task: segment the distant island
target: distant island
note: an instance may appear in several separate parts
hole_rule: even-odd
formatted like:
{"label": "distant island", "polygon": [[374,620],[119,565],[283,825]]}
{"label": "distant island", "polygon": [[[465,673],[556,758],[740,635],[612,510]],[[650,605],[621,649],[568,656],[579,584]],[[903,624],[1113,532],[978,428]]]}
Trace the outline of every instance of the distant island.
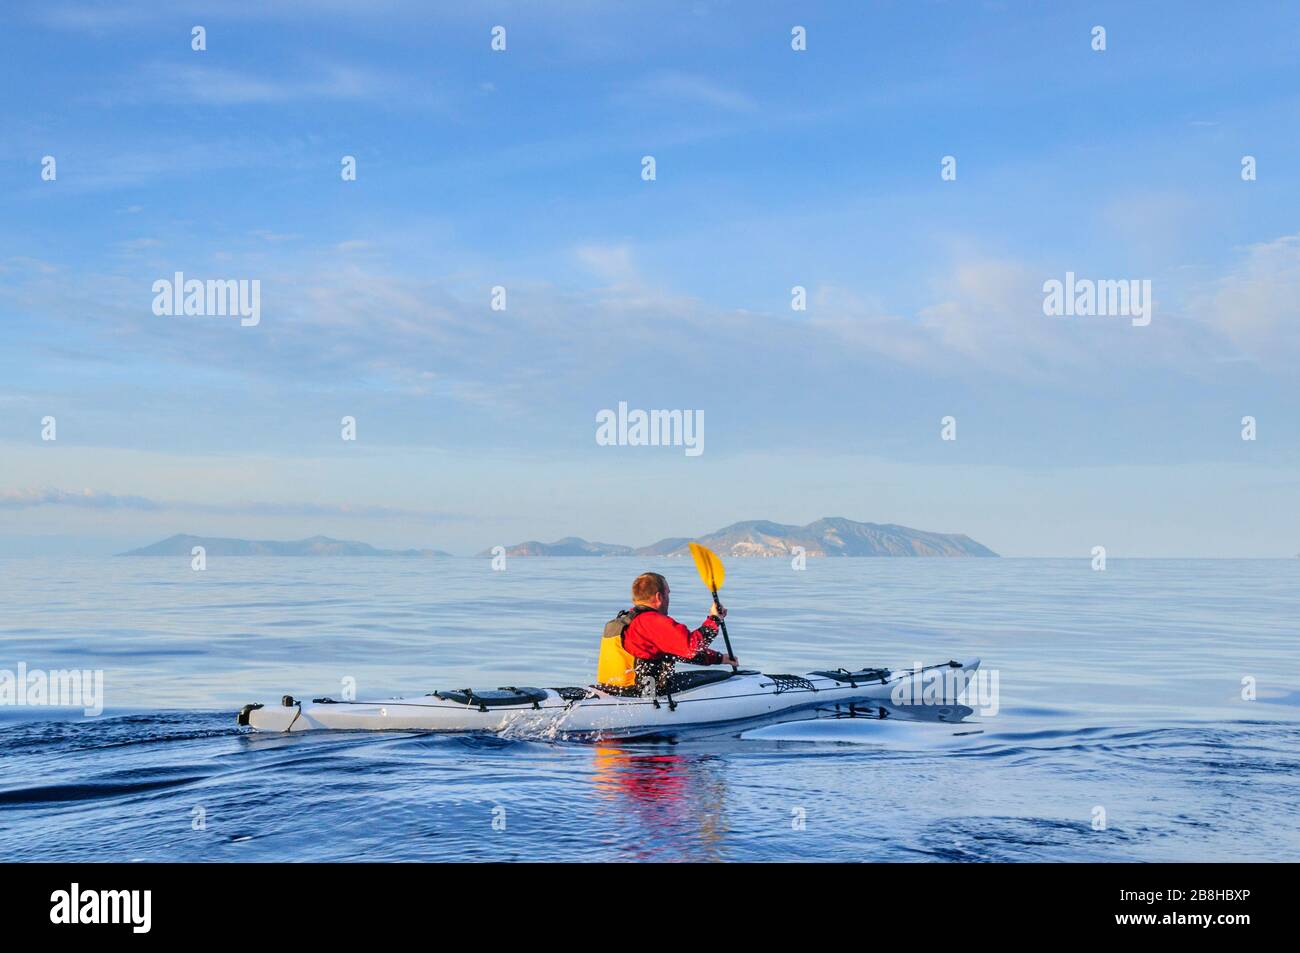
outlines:
{"label": "distant island", "polygon": [[[806,555],[820,557],[998,557],[996,553],[965,535],[927,532],[893,524],[862,523],[844,518],[823,518],[803,527],[760,520],[740,522],[694,540],[721,554],[736,557],[781,557],[790,555],[795,547],[802,547]],[[575,537],[567,537],[552,543],[529,541],[505,548],[508,556],[688,556],[690,537],[667,538],[640,548],[588,541]],[[491,549],[479,554],[491,555]]]}
{"label": "distant island", "polygon": [[403,557],[449,557],[450,553],[428,549],[384,550],[363,543],[318,536],[296,541],[262,541],[177,534],[154,544],[119,554],[123,556],[190,556],[194,546],[203,546],[208,556],[267,556],[300,557],[362,556]]}
{"label": "distant island", "polygon": [[[636,555],[638,551],[631,547],[621,545],[587,541],[578,537],[566,537],[550,544],[530,540],[506,548],[507,556],[625,556]],[[490,549],[478,554],[482,556],[494,555]]]}
{"label": "distant island", "polygon": [[[844,518],[823,518],[803,527],[760,520],[740,522],[694,539],[725,557],[786,557],[798,546],[810,557],[995,557],[999,555],[966,535],[928,532],[893,524],[862,523]],[[190,556],[193,548],[201,545],[209,556],[331,557],[451,557],[450,553],[433,549],[386,550],[356,541],[340,540],[320,535],[296,541],[251,540],[178,534],[153,544],[118,554],[122,556]],[[669,557],[689,556],[690,537],[670,537],[643,547],[588,541],[578,537],[567,537],[550,543],[527,541],[505,548],[508,557],[561,557],[604,556]],[[493,555],[492,548],[477,554],[484,557]]]}

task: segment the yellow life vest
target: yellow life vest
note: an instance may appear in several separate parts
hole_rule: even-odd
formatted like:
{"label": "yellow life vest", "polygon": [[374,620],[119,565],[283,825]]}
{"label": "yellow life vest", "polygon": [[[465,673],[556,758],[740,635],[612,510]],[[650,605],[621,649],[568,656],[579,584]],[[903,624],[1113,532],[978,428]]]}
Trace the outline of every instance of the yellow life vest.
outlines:
{"label": "yellow life vest", "polygon": [[636,658],[625,650],[623,637],[632,620],[643,611],[649,611],[647,607],[638,606],[630,610],[623,610],[617,617],[606,624],[600,643],[597,672],[597,680],[599,684],[622,688],[635,686],[636,682],[635,664]]}

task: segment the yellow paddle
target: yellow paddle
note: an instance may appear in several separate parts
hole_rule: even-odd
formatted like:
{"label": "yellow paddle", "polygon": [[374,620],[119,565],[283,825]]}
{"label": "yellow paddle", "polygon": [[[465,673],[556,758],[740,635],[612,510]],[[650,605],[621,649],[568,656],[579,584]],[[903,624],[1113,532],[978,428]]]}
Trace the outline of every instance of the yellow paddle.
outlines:
{"label": "yellow paddle", "polygon": [[[717,591],[725,582],[725,569],[719,557],[709,549],[692,541],[689,545],[696,567],[701,579],[710,590],[715,604],[721,609]],[[719,618],[721,629],[729,657],[735,658],[724,619]],[[733,672],[738,671],[738,665],[732,664]]]}

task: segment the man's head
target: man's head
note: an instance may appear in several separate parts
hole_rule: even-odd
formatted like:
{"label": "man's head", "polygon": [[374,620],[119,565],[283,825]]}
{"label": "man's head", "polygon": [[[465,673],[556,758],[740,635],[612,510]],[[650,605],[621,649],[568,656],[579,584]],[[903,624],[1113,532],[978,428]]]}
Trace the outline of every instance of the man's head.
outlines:
{"label": "man's head", "polygon": [[652,572],[646,572],[636,578],[632,586],[632,596],[633,604],[644,606],[666,613],[668,611],[670,591],[666,578],[660,574]]}

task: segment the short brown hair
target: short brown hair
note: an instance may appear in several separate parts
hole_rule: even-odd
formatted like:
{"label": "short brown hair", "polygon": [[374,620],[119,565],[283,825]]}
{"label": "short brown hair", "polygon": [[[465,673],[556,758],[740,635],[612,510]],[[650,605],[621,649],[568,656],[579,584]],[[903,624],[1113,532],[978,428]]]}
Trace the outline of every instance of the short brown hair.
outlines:
{"label": "short brown hair", "polygon": [[634,602],[647,602],[655,596],[660,595],[667,589],[667,580],[663,575],[653,572],[645,572],[638,576],[632,584],[632,598]]}

